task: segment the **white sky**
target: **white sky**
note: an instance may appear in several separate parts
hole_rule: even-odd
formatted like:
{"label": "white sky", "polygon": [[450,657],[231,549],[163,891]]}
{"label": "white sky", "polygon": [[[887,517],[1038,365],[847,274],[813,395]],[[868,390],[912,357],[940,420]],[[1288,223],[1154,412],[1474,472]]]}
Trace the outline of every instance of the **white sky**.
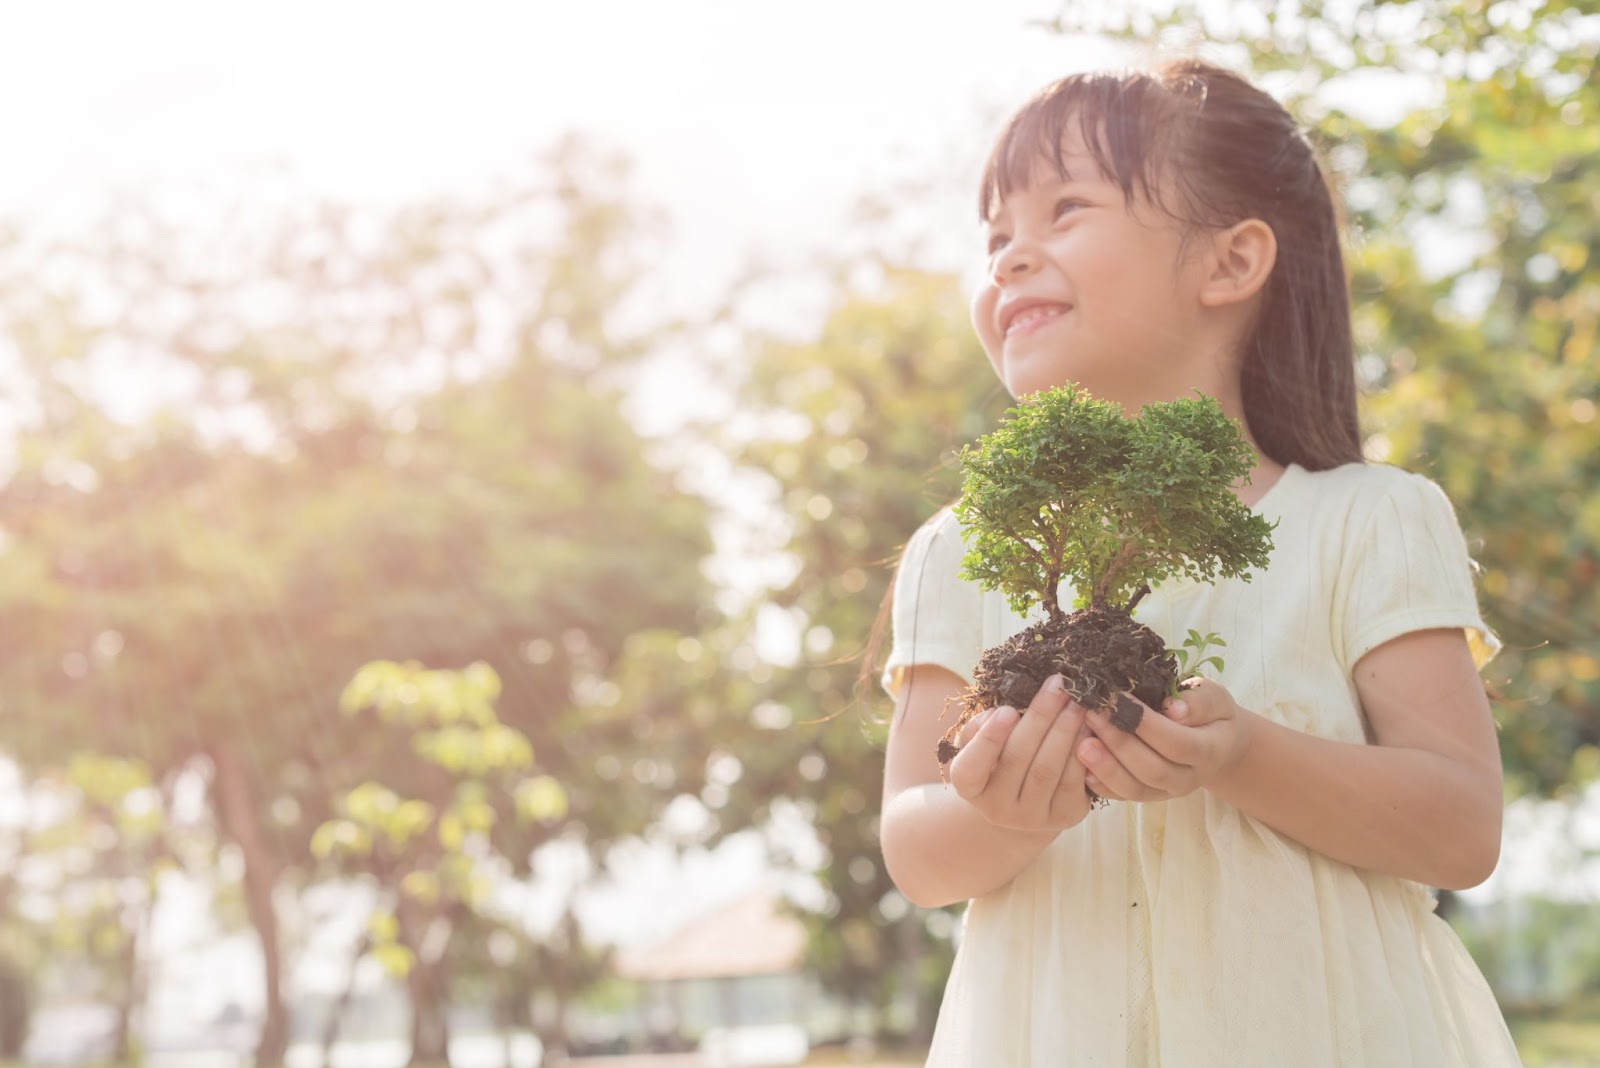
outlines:
{"label": "white sky", "polygon": [[[990,117],[1007,110],[1040,85],[1073,69],[1119,62],[1120,53],[1028,29],[1026,18],[1055,12],[1053,0],[1002,0],[938,5],[919,0],[813,0],[805,4],[734,0],[395,3],[355,0],[239,5],[172,0],[165,2],[57,2],[7,6],[0,15],[0,216],[32,226],[70,226],[115,190],[249,189],[250,176],[277,169],[312,195],[388,202],[477,187],[520,168],[564,131],[579,130],[630,153],[637,162],[635,192],[670,212],[674,284],[685,301],[708,298],[755,252],[796,264],[840,239],[839,223],[858,195],[935,167],[975,168]],[[660,865],[639,861],[648,896],[631,900],[621,888],[607,899],[614,936],[646,942],[683,917]],[[713,878],[730,900],[763,878],[755,851],[739,847]],[[677,898],[707,903],[705,869],[698,867]],[[950,209],[950,228],[971,225],[965,193]],[[693,406],[682,392],[671,403]]]}
{"label": "white sky", "polygon": [[281,3],[241,13],[238,5],[170,1],[134,4],[68,2],[8,8],[0,17],[0,140],[9,162],[0,174],[0,210],[50,211],[110,187],[206,179],[225,183],[244,169],[282,163],[311,190],[361,198],[406,197],[466,186],[514,168],[562,131],[583,130],[631,150],[641,164],[641,192],[666,202],[688,226],[681,237],[724,255],[753,238],[815,236],[818,219],[894,170],[899,153],[925,157],[964,132],[981,106],[1004,107],[1055,75],[1096,60],[1094,52],[1022,26],[1028,15],[1050,11],[1050,0],[991,0],[938,10],[907,0],[819,0],[805,5],[707,0],[631,2]]}
{"label": "white sky", "polygon": [[[940,177],[962,196],[936,208],[931,227],[948,233],[944,246],[962,259],[979,241],[966,189],[981,157],[990,122],[1039,86],[1072,69],[1117,62],[1119,52],[1028,28],[1027,19],[1054,13],[1055,0],[1009,0],[933,5],[906,0],[820,0],[802,5],[756,0],[398,3],[351,0],[250,6],[167,0],[136,4],[72,1],[0,10],[0,219],[20,219],[31,230],[83,224],[112,191],[136,189],[165,201],[194,194],[244,196],[275,173],[315,196],[386,202],[475,189],[519,170],[560,135],[575,129],[635,159],[635,193],[670,216],[669,256],[650,288],[674,314],[708,307],[754,255],[780,267],[807,264],[842,239],[841,220],[859,195],[905,177]],[[668,362],[639,384],[656,403],[637,417],[648,432],[715,408],[703,381]],[[805,320],[805,297],[790,291],[785,310]]]}

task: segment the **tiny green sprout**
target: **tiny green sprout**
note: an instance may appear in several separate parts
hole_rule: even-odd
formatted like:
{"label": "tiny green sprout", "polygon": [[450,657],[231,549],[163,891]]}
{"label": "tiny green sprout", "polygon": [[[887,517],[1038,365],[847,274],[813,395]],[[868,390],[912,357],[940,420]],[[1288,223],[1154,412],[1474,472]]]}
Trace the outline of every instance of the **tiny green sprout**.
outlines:
{"label": "tiny green sprout", "polygon": [[1225,669],[1225,662],[1219,654],[1204,655],[1207,648],[1226,647],[1227,643],[1220,635],[1210,632],[1202,636],[1197,630],[1190,628],[1182,648],[1172,651],[1176,657],[1178,670],[1169,691],[1169,696],[1176,697],[1179,692],[1179,681],[1200,673],[1201,669],[1211,666],[1218,675]]}

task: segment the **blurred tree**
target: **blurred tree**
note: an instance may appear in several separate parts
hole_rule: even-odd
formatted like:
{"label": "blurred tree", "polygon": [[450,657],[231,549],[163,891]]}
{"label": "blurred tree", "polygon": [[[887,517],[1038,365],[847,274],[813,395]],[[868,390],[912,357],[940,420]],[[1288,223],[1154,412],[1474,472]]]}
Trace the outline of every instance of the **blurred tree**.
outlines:
{"label": "blurred tree", "polygon": [[448,1010],[451,1002],[450,956],[462,918],[477,912],[517,866],[502,851],[506,837],[490,796],[512,797],[519,823],[555,822],[566,814],[566,794],[552,778],[532,773],[534,752],[525,735],[501,722],[494,709],[501,694],[500,680],[489,666],[477,662],[460,671],[429,671],[417,665],[378,661],[364,666],[349,683],[339,701],[345,714],[361,717],[394,748],[380,765],[405,792],[372,780],[353,787],[340,802],[340,815],[317,828],[310,845],[320,859],[338,859],[349,874],[362,876],[377,886],[379,904],[370,921],[366,948],[409,986],[412,1006],[412,1065],[449,1064]]}
{"label": "blurred tree", "polygon": [[1202,32],[1217,51],[1258,74],[1324,141],[1355,232],[1350,256],[1369,455],[1437,478],[1456,505],[1481,570],[1479,584],[1489,621],[1507,644],[1488,676],[1495,691],[1509,785],[1514,792],[1567,793],[1600,777],[1600,391],[1600,19],[1588,0],[1362,2],[1345,6],[1259,0],[1213,5],[1184,2],[1065,8],[1054,29],[1183,44]]}
{"label": "blurred tree", "polygon": [[33,984],[28,973],[7,955],[0,958],[0,1056],[12,1059],[20,1058],[29,1034],[32,1006]]}
{"label": "blurred tree", "polygon": [[[574,802],[565,820],[523,827],[506,852],[523,875],[538,844],[562,835],[599,851],[642,811],[596,771],[603,744],[567,720],[579,681],[603,677],[629,634],[658,625],[692,632],[711,617],[699,563],[709,549],[705,504],[679,488],[620,414],[622,384],[662,324],[634,306],[649,222],[626,204],[623,168],[571,141],[543,161],[535,178],[468,204],[444,202],[390,212],[321,206],[225,214],[214,230],[166,223],[151,205],[126,206],[79,245],[11,244],[0,258],[0,342],[15,360],[13,471],[1,491],[0,633],[17,653],[0,666],[9,711],[1,745],[31,767],[62,765],[84,744],[146,762],[158,782],[203,766],[222,837],[243,861],[244,900],[262,946],[267,1009],[257,1062],[279,1064],[288,1039],[275,889],[305,883],[311,836],[361,782],[397,782],[389,738],[335,712],[339,693],[360,664],[390,658],[454,669],[482,659],[503,681],[499,718],[528,739]],[[487,799],[505,819],[514,798]]]}
{"label": "blurred tree", "polygon": [[31,811],[25,781],[14,765],[4,767],[3,788],[17,799],[9,818],[0,824],[0,1058],[18,1059],[29,1034],[48,937],[42,922],[25,911],[22,902],[24,886],[21,876],[32,847]]}
{"label": "blurred tree", "polygon": [[740,462],[769,479],[779,517],[764,531],[766,544],[789,561],[791,579],[770,597],[794,638],[794,663],[773,672],[750,705],[740,738],[726,741],[741,766],[729,807],[755,823],[770,821],[780,805],[797,803],[811,819],[825,854],[818,875],[829,899],[825,913],[807,916],[812,939],[811,960],[826,985],[872,1015],[880,1032],[893,1029],[886,1010],[895,999],[910,999],[919,1009],[912,1030],[927,1038],[949,954],[949,940],[926,935],[949,935],[951,915],[909,908],[883,869],[877,827],[887,706],[875,678],[857,690],[861,659],[902,546],[919,525],[960,492],[954,450],[992,427],[1008,400],[972,335],[964,296],[953,277],[870,261],[836,278],[834,302],[816,338],[804,341],[757,340],[728,445]]}
{"label": "blurred tree", "polygon": [[167,835],[167,801],[153,785],[147,768],[137,761],[80,753],[60,772],[40,777],[27,786],[27,804],[34,814],[26,838],[13,861],[18,876],[11,888],[18,918],[24,918],[45,937],[24,953],[38,982],[104,1000],[116,1010],[109,1053],[118,1062],[133,1063],[138,1046],[133,1026],[148,976],[146,937],[162,876],[176,865]]}

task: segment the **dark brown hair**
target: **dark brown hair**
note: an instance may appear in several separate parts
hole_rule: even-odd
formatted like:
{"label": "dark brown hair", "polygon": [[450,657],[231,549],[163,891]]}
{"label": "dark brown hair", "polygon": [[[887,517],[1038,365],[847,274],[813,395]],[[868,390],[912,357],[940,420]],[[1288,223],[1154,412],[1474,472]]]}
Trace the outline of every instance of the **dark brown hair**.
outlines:
{"label": "dark brown hair", "polygon": [[1348,288],[1334,196],[1309,140],[1282,105],[1235,73],[1193,58],[1171,61],[1150,71],[1072,75],[1044,88],[1015,115],[1001,133],[984,168],[979,195],[980,218],[987,224],[1005,197],[1028,183],[1036,162],[1049,162],[1064,174],[1063,136],[1074,122],[1097,165],[1130,201],[1137,195],[1192,229],[1224,228],[1251,217],[1268,224],[1277,238],[1277,257],[1258,316],[1242,353],[1241,380],[1245,420],[1260,450],[1274,460],[1318,471],[1361,459]]}

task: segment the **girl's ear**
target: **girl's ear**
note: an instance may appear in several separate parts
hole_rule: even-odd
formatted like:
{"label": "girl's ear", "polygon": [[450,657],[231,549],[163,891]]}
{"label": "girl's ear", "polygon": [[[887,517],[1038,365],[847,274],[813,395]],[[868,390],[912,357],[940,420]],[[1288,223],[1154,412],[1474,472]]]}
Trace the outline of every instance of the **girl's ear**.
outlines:
{"label": "girl's ear", "polygon": [[1220,307],[1243,302],[1254,296],[1265,286],[1276,260],[1276,237],[1270,226],[1258,219],[1250,218],[1213,234],[1209,272],[1200,292],[1201,303],[1209,307]]}

